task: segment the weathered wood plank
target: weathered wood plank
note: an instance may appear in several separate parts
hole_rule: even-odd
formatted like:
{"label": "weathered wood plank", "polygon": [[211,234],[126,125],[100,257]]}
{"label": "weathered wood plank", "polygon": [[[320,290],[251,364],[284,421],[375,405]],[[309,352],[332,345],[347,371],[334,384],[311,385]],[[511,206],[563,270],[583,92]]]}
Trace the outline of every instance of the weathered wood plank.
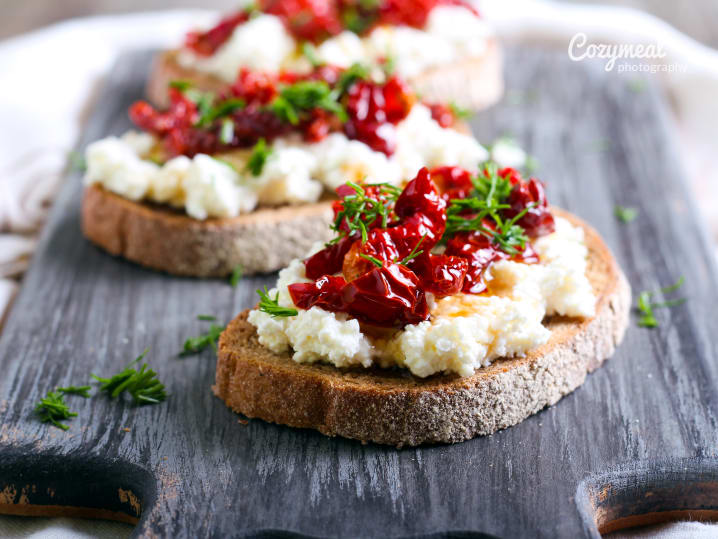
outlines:
{"label": "weathered wood plank", "polygon": [[[630,90],[626,79],[588,63],[570,63],[562,53],[517,48],[507,54],[508,100],[472,122],[482,141],[510,131],[540,162],[539,176],[548,181],[551,199],[594,224],[615,251],[635,290],[659,288],[685,274],[687,304],[657,313],[662,327],[653,331],[632,327],[615,358],[591,376],[581,388],[551,408],[506,431],[457,445],[398,450],[343,440],[254,421],[245,426],[209,392],[215,372],[212,352],[177,360],[182,340],[205,329],[196,314],[214,314],[224,321],[255,302],[254,289],[273,280],[273,275],[244,279],[236,290],[219,281],[198,281],[159,275],[105,255],[82,239],[78,219],[80,177],[71,175],[55,206],[39,250],[0,340],[0,490],[14,485],[17,501],[26,485],[28,502],[82,505],[135,515],[130,490],[143,507],[137,534],[182,536],[245,535],[273,529],[310,535],[398,537],[456,531],[480,532],[505,537],[569,537],[597,535],[589,493],[607,476],[642,489],[652,478],[713,478],[718,435],[716,424],[718,325],[712,313],[718,297],[715,267],[678,165],[662,96],[651,86],[639,94]],[[90,373],[114,373],[149,345],[149,363],[157,369],[172,395],[164,405],[140,408],[99,398],[71,400],[79,415],[68,434],[41,424],[32,417],[33,403],[56,385],[85,382]],[[149,54],[124,56],[114,71],[83,138],[83,143],[127,129],[126,106],[142,94]],[[625,226],[612,216],[615,203],[639,207],[640,218]],[[685,457],[693,458],[690,476],[679,474]],[[655,462],[668,463],[649,477],[647,470]]]}

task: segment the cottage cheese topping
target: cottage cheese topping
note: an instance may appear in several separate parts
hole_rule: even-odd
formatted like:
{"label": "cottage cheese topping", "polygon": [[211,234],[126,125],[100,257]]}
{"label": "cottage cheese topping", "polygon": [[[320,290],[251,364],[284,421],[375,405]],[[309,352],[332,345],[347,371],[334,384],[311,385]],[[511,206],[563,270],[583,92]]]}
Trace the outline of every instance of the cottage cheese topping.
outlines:
{"label": "cottage cheese topping", "polygon": [[[354,62],[371,63],[390,56],[394,59],[398,74],[409,79],[430,68],[483,54],[491,31],[487,24],[464,8],[457,6],[441,6],[431,10],[424,30],[407,27],[379,26],[363,38],[349,31],[345,31],[323,42],[317,49],[317,57],[327,63],[341,67],[348,67]],[[229,82],[234,81],[240,68],[244,67],[271,72],[277,72],[284,68],[296,69],[304,63],[299,54],[297,42],[286,30],[280,19],[272,15],[262,14],[237,27],[229,40],[220,47],[215,54],[209,57],[200,56],[188,49],[181,50],[177,61],[184,67],[212,74]]]}
{"label": "cottage cheese topping", "polygon": [[272,15],[266,15],[262,14],[255,17],[237,27],[228,41],[221,46],[212,56],[206,57],[197,55],[190,50],[186,49],[181,50],[178,56],[178,63],[182,66],[214,75],[228,82],[234,81],[240,68],[244,67],[254,70],[273,72],[278,72],[287,58],[295,53],[297,45],[295,41],[285,28],[280,19]]}
{"label": "cottage cheese topping", "polygon": [[[584,240],[582,229],[561,218],[556,218],[556,231],[537,240],[534,245],[541,257],[541,263],[531,265],[506,261],[497,262],[490,269],[488,294],[450,296],[431,303],[431,320],[409,325],[389,339],[375,339],[363,334],[357,321],[316,307],[300,311],[296,317],[274,318],[258,310],[250,311],[249,320],[257,329],[260,343],[277,353],[292,350],[296,362],[326,361],[337,366],[378,364],[385,367],[396,365],[407,368],[415,375],[425,377],[438,372],[453,372],[463,376],[471,376],[476,368],[488,365],[496,358],[521,356],[548,341],[551,332],[541,323],[546,315],[557,314],[581,317],[594,316],[596,299],[586,274],[588,252]],[[296,282],[306,282],[303,262],[296,260],[280,273],[276,288],[269,295],[279,292],[278,303],[286,307],[294,307],[286,286]]]}
{"label": "cottage cheese topping", "polygon": [[160,166],[141,157],[148,154],[157,141],[149,135],[130,132],[120,138],[110,137],[91,144],[86,153],[88,168],[85,178],[86,184],[99,184],[109,190],[132,200],[149,200],[185,209],[189,216],[199,219],[214,217],[232,217],[252,211],[258,204],[272,205],[308,203],[318,201],[324,188],[331,190],[348,181],[361,183],[388,182],[398,185],[403,179],[413,177],[422,166],[457,165],[472,171],[488,157],[488,153],[473,137],[442,127],[432,118],[429,109],[422,105],[415,105],[407,117],[397,125],[397,152],[391,157],[373,150],[363,142],[348,139],[343,133],[332,133],[319,143],[307,144],[292,138],[277,139],[260,175],[256,178],[244,170],[249,151],[243,150],[219,156],[233,165],[200,153],[193,158],[177,157]]}

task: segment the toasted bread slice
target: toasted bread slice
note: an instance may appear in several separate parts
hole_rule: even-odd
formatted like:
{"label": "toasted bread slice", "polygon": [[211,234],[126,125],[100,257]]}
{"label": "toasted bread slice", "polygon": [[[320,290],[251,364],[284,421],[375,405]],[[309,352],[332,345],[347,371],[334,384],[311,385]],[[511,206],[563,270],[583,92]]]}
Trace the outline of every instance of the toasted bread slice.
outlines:
{"label": "toasted bread slice", "polygon": [[[502,59],[500,47],[494,38],[488,40],[485,53],[478,57],[469,58],[458,63],[436,67],[408,81],[418,93],[429,102],[452,102],[462,107],[477,110],[485,108],[497,102],[503,93]],[[229,86],[226,81],[210,74],[183,67],[177,61],[178,51],[172,50],[161,53],[156,57],[148,83],[146,92],[149,100],[162,108],[168,104],[167,86],[170,82],[178,80],[189,81],[201,90],[217,92]]]}
{"label": "toasted bread slice", "polygon": [[[184,211],[145,201],[132,201],[95,185],[85,187],[82,205],[82,231],[87,238],[113,255],[120,256],[144,266],[176,275],[202,277],[221,277],[231,274],[234,268],[241,264],[245,275],[275,271],[284,267],[293,259],[303,257],[316,241],[329,241],[333,234],[329,227],[333,217],[331,202],[334,196],[326,192],[322,201],[298,205],[266,206],[237,217],[200,220],[190,217]],[[460,133],[471,135],[471,129],[467,123],[458,120],[452,128]]]}
{"label": "toasted bread slice", "polygon": [[95,185],[85,188],[82,206],[82,231],[87,238],[110,253],[150,268],[178,275],[202,277],[220,277],[230,275],[236,266],[241,265],[244,274],[274,271],[288,264],[292,259],[304,256],[316,241],[328,241],[332,233],[328,226],[332,219],[331,203],[326,201],[298,206],[285,206],[274,208],[263,208],[235,218],[198,220],[165,206],[131,201]]}
{"label": "toasted bread slice", "polygon": [[254,327],[247,320],[248,311],[244,311],[228,325],[219,342],[215,392],[229,407],[245,416],[296,427],[317,429],[324,434],[399,446],[444,442],[458,442],[506,428],[553,404],[583,383],[587,373],[595,370],[612,354],[625,333],[630,307],[630,287],[609,250],[595,231],[576,217],[556,209],[557,214],[567,218],[584,229],[589,252],[588,276],[597,298],[596,316],[586,320],[552,316],[544,322],[552,333],[549,342],[521,358],[501,359],[465,378],[454,375],[436,375],[422,380],[401,369],[340,369],[330,365],[295,363],[288,353],[275,354],[260,344]]}

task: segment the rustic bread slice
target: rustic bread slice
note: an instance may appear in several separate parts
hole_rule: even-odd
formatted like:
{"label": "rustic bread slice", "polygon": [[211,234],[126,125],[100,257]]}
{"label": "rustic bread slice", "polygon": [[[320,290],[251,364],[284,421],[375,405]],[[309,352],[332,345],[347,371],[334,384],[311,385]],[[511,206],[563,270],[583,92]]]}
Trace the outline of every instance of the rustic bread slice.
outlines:
{"label": "rustic bread slice", "polygon": [[[436,67],[408,81],[427,101],[453,102],[462,107],[477,110],[486,108],[498,101],[503,93],[502,57],[500,48],[496,40],[492,38],[488,41],[485,53],[478,57],[472,57],[457,63]],[[227,87],[228,83],[216,76],[181,66],[177,61],[178,51],[172,50],[161,53],[156,57],[148,83],[146,92],[150,101],[161,107],[168,105],[167,87],[170,82],[177,80],[191,81],[198,89],[217,92]]]}
{"label": "rustic bread slice", "polygon": [[245,274],[274,271],[288,264],[292,259],[304,256],[315,241],[329,241],[331,234],[328,224],[332,221],[331,203],[326,201],[298,206],[285,206],[274,208],[263,208],[235,218],[198,220],[167,207],[143,202],[134,202],[94,185],[85,188],[82,206],[82,231],[87,238],[110,253],[151,268],[178,275],[202,277],[219,277],[229,275],[237,265],[241,264]]}
{"label": "rustic bread slice", "polygon": [[[316,241],[328,241],[333,236],[329,226],[332,221],[331,194],[325,193],[324,200],[309,204],[260,207],[250,213],[233,218],[198,220],[168,206],[142,201],[131,201],[94,184],[85,188],[82,205],[82,231],[87,238],[113,255],[117,255],[150,268],[177,275],[201,277],[220,277],[230,275],[236,266],[241,264],[245,275],[273,271],[283,268],[293,259],[303,257]],[[463,134],[472,135],[468,123],[457,121],[452,128]]]}
{"label": "rustic bread slice", "polygon": [[549,342],[522,358],[502,359],[466,378],[450,375],[436,375],[422,380],[403,370],[365,369],[339,369],[329,365],[298,364],[287,354],[275,354],[260,344],[254,327],[247,320],[248,311],[244,311],[228,325],[219,342],[215,392],[229,407],[245,416],[296,427],[312,428],[330,436],[338,435],[355,439],[399,446],[441,442],[458,442],[506,428],[551,405],[583,383],[587,373],[597,369],[614,351],[627,328],[630,305],[630,287],[609,250],[595,231],[576,217],[557,210],[559,214],[584,228],[589,252],[588,276],[597,297],[596,317],[586,320],[552,317],[545,322],[552,332]]}

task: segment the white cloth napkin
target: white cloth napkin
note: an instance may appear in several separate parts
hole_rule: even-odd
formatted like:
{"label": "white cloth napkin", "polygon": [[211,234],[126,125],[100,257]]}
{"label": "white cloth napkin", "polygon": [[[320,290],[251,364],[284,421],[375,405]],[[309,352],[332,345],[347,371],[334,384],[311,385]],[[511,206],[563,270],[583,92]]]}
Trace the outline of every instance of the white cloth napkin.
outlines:
{"label": "white cloth napkin", "polygon": [[[0,43],[0,173],[0,318],[17,289],[17,280],[28,264],[38,232],[67,165],[68,154],[77,140],[84,113],[88,110],[94,90],[118,54],[125,49],[176,46],[187,28],[210,23],[217,13],[201,10],[181,10],[73,20]],[[714,144],[718,137],[718,128],[713,121],[718,115],[718,53],[695,42],[656,18],[634,10],[620,8],[561,4],[538,0],[487,0],[481,3],[481,11],[494,24],[501,39],[511,42],[538,41],[566,49],[570,37],[579,32],[585,32],[591,41],[660,43],[668,54],[664,62],[686,64],[686,73],[674,73],[661,77],[673,104],[682,152],[690,179],[700,192],[706,216],[714,219],[713,230],[718,232],[718,212],[710,211],[718,202],[718,162],[714,156]],[[34,524],[22,530],[17,518],[0,518],[0,536],[9,537],[86,535],[107,537],[125,535],[121,527],[109,530],[101,523],[68,524],[64,519],[49,519],[50,527],[38,532]],[[658,527],[655,537],[695,537],[699,530],[693,523]]]}

